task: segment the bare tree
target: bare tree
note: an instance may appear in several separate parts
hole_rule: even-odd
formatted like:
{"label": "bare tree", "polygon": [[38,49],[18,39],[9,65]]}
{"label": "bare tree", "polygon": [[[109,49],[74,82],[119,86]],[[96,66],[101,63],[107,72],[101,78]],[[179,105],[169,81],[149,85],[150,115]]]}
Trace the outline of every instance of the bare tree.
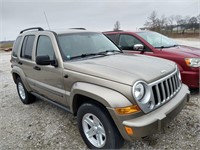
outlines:
{"label": "bare tree", "polygon": [[184,19],[186,24],[188,24],[190,19],[190,16],[185,16]]}
{"label": "bare tree", "polygon": [[120,29],[120,23],[121,22],[117,21],[116,22],[114,25],[114,29],[112,30],[117,31]]}
{"label": "bare tree", "polygon": [[191,17],[189,20],[189,22],[190,24],[193,29],[193,30],[195,34],[196,29],[197,19],[196,17]]}
{"label": "bare tree", "polygon": [[159,19],[159,24],[161,29],[165,28],[167,26],[168,22],[167,18],[166,18],[164,14],[163,16],[162,14],[161,19]]}
{"label": "bare tree", "polygon": [[178,34],[181,30],[182,34],[184,34],[187,29],[193,29],[194,32],[194,34],[197,29],[200,29],[200,13],[199,15],[195,17],[185,16],[182,17],[181,15],[172,15],[168,17],[167,17],[164,15],[163,14],[160,18],[158,17],[156,12],[154,11],[148,16],[146,21],[144,25],[147,29],[154,30],[154,31],[161,32],[165,31],[166,35],[167,33],[167,31],[170,30],[172,34],[173,30],[173,28],[176,28]]}
{"label": "bare tree", "polygon": [[185,31],[187,23],[185,19],[181,19],[179,22],[179,26],[181,27],[182,33],[183,35],[185,32]]}
{"label": "bare tree", "polygon": [[168,17],[168,22],[170,27],[171,33],[173,30],[173,28],[175,17],[174,15],[170,15],[172,16]]}
{"label": "bare tree", "polygon": [[197,19],[197,23],[199,23],[200,25],[200,14],[196,17]]}
{"label": "bare tree", "polygon": [[180,26],[180,22],[182,18],[180,15],[176,15],[175,18],[177,28],[177,32],[178,34],[178,29]]}
{"label": "bare tree", "polygon": [[150,29],[155,31],[158,26],[158,22],[159,22],[157,17],[157,13],[154,11],[153,11],[148,18],[149,19],[145,22],[144,26],[145,26]]}

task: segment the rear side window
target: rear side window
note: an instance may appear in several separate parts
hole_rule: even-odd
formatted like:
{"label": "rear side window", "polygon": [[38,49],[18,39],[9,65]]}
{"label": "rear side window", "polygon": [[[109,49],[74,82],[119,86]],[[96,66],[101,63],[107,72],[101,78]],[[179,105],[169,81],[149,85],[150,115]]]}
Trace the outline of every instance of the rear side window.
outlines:
{"label": "rear side window", "polygon": [[33,35],[27,35],[29,36],[25,36],[22,47],[21,56],[23,58],[30,59],[31,61],[32,57],[32,54],[33,46],[35,38],[35,36]]}
{"label": "rear side window", "polygon": [[19,51],[19,46],[21,42],[21,38],[23,37],[19,36],[16,40],[13,47],[12,56],[13,56],[17,57],[18,49]]}
{"label": "rear side window", "polygon": [[52,61],[54,58],[54,51],[53,46],[51,40],[48,36],[39,36],[38,42],[37,45],[36,56],[47,55],[49,56]]}

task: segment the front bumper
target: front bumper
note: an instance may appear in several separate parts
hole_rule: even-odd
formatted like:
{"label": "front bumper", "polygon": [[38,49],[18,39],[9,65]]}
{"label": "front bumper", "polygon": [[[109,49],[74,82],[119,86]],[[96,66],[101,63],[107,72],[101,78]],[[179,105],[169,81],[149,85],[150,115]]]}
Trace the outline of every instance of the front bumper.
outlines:
{"label": "front bumper", "polygon": [[182,82],[187,85],[191,88],[199,88],[200,86],[200,77],[199,72],[195,71],[182,71],[181,74]]}
{"label": "front bumper", "polygon": [[[183,108],[188,100],[189,100],[189,93],[190,93],[187,86],[183,84],[180,90],[175,97],[174,97],[168,102],[159,108],[149,113],[133,119],[125,120],[121,122],[121,126],[117,125],[118,128],[121,134],[126,140],[131,141],[133,140],[131,139],[137,139],[149,135],[158,131],[171,121]],[[131,136],[126,133],[124,126],[125,126],[129,127],[133,129],[133,135],[131,135]],[[114,119],[116,124],[116,120],[122,120],[120,119]],[[125,115],[124,118],[126,118]],[[120,118],[122,117],[121,115]]]}

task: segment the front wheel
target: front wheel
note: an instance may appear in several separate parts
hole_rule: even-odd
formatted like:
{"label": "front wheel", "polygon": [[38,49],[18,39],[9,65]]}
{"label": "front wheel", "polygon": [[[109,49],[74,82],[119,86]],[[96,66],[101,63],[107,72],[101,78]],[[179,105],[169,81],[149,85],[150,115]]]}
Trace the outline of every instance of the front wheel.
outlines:
{"label": "front wheel", "polygon": [[82,137],[87,146],[92,149],[114,149],[119,148],[123,145],[123,140],[118,130],[113,122],[105,110],[99,106],[88,103],[84,103],[86,104],[81,105],[78,111],[77,117],[79,130]]}

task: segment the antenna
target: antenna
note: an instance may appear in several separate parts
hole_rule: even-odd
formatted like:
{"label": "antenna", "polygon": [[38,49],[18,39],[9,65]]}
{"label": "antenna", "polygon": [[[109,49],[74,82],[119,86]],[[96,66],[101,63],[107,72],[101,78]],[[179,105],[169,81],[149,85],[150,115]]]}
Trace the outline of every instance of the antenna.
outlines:
{"label": "antenna", "polygon": [[44,14],[46,21],[47,24],[50,31],[50,25],[49,25],[47,17],[45,12],[44,10]]}

